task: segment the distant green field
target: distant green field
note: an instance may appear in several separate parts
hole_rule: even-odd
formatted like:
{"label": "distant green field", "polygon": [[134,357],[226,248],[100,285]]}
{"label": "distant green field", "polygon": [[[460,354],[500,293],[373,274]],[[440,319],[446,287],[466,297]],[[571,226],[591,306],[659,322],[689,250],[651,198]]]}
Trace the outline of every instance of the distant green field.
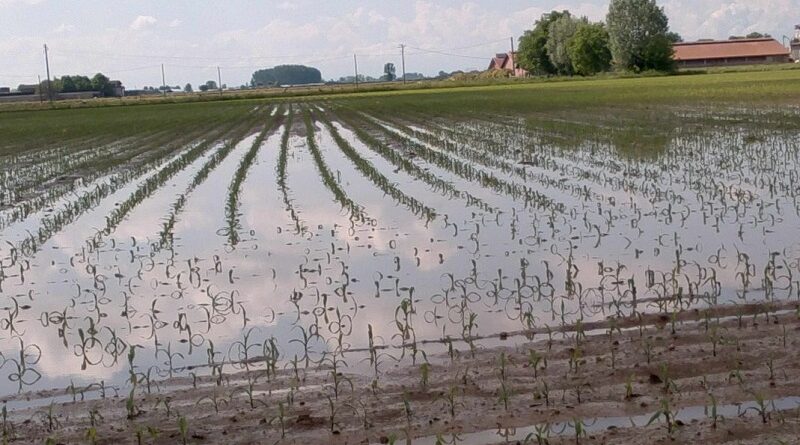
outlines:
{"label": "distant green field", "polygon": [[81,103],[65,104],[78,109],[0,111],[0,154],[30,146],[38,146],[67,139],[91,137],[120,138],[185,127],[199,126],[243,113],[259,104],[286,100],[317,101],[336,100],[352,107],[386,111],[399,110],[431,113],[467,115],[475,111],[523,116],[532,114],[605,107],[646,109],[652,106],[668,106],[721,104],[751,107],[771,107],[787,105],[800,105],[800,70],[769,70],[711,74],[646,77],[504,82],[496,85],[441,87],[435,86],[387,91],[310,95],[306,97],[227,99],[213,102],[162,103],[152,102],[135,106],[81,107]]}

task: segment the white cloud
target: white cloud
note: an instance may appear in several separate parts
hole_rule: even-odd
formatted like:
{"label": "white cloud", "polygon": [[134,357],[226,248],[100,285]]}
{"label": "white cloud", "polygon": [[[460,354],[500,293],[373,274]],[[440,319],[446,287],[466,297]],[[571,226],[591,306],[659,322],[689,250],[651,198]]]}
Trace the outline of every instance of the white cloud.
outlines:
{"label": "white cloud", "polygon": [[130,29],[134,30],[138,30],[154,25],[158,21],[155,17],[149,16],[145,16],[141,15],[136,17],[130,25]]}
{"label": "white cloud", "polygon": [[[63,11],[43,21],[38,10],[20,15],[19,25],[0,41],[0,66],[15,66],[15,73],[37,75],[41,70],[41,46],[43,34],[59,32],[58,44],[54,39],[51,61],[60,73],[103,71],[120,71],[122,80],[133,87],[160,83],[160,70],[138,69],[151,64],[161,64],[156,54],[197,57],[197,61],[181,68],[166,58],[168,76],[182,83],[206,80],[207,74],[199,66],[220,64],[227,73],[229,84],[247,82],[254,68],[282,63],[306,63],[320,68],[327,79],[347,75],[353,71],[353,53],[357,53],[360,73],[377,76],[386,62],[400,63],[398,44],[404,43],[411,47],[439,50],[468,57],[431,54],[412,49],[406,52],[407,71],[430,74],[445,70],[486,68],[484,57],[509,49],[509,36],[518,37],[544,13],[554,9],[566,9],[592,20],[604,20],[609,0],[571,0],[498,2],[493,0],[465,0],[461,2],[429,0],[408,0],[390,7],[378,2],[348,2],[331,7],[313,7],[305,0],[277,0],[268,6],[263,2],[244,8],[242,0],[231,0],[230,16],[224,21],[208,21],[203,12],[191,9],[176,17],[158,19],[154,16],[131,14],[131,22],[119,24],[102,22],[81,21],[81,13],[67,19]],[[665,8],[673,28],[687,39],[719,38],[756,31],[770,33],[778,39],[793,32],[793,26],[800,21],[800,0],[657,0]],[[123,45],[127,54],[149,56],[118,58],[67,53],[69,48],[87,47],[95,47],[98,53],[116,54]],[[1,6],[14,5],[54,4],[45,0],[0,0]],[[151,31],[157,29],[169,30],[170,39]],[[248,17],[266,17],[254,24]]]}
{"label": "white cloud", "polygon": [[663,3],[674,29],[688,39],[709,38],[726,38],[731,35],[740,35],[755,31],[770,33],[780,41],[782,35],[791,33],[795,22],[800,22],[800,1],[796,0],[681,0],[669,0]]}
{"label": "white cloud", "polygon": [[41,4],[46,0],[0,0],[0,7],[3,7],[19,5],[24,5],[31,6]]}
{"label": "white cloud", "polygon": [[71,32],[75,30],[75,26],[74,25],[62,23],[52,31],[53,33],[58,34],[62,34]]}
{"label": "white cloud", "polygon": [[277,9],[285,11],[293,11],[298,9],[298,5],[295,3],[288,1],[284,1],[277,5]]}

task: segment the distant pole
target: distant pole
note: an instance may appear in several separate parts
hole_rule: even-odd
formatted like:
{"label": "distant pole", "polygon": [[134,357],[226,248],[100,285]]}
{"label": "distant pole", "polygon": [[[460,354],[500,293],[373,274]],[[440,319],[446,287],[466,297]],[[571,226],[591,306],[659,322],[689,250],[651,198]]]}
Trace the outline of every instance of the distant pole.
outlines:
{"label": "distant pole", "polygon": [[402,65],[403,77],[403,83],[406,84],[406,78],[405,57],[405,44],[401,44],[400,46],[401,50]]}
{"label": "distant pole", "polygon": [[355,81],[355,88],[358,89],[358,80],[359,82],[358,75],[358,67],[357,56],[358,55],[354,54],[354,61]]}
{"label": "distant pole", "polygon": [[[47,81],[48,97],[51,104],[53,103],[52,86],[50,76],[49,59],[48,48],[46,44],[44,44],[45,59],[46,65],[47,77]],[[41,84],[39,87],[41,91]]]}
{"label": "distant pole", "polygon": [[162,88],[163,94],[166,98],[166,88],[165,75],[165,71],[164,64],[161,64],[162,82]]}
{"label": "distant pole", "polygon": [[514,40],[513,35],[511,38],[510,36],[511,48],[512,69],[514,77],[516,77],[517,62],[515,54]]}
{"label": "distant pole", "polygon": [[219,94],[222,95],[223,89],[222,91],[221,73],[221,69],[218,65],[217,69],[218,73],[218,86]]}
{"label": "distant pole", "polygon": [[37,88],[39,92],[40,103],[44,102],[43,101],[43,95],[41,85],[42,84],[41,77],[40,75],[37,75],[38,81],[38,86]]}

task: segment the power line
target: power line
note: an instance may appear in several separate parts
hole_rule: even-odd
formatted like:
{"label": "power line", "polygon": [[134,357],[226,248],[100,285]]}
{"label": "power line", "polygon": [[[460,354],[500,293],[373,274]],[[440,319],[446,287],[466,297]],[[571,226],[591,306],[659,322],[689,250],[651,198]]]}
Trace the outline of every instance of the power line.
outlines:
{"label": "power line", "polygon": [[407,47],[415,50],[420,52],[418,53],[411,53],[414,55],[422,53],[428,53],[433,54],[444,55],[453,57],[457,57],[469,59],[486,60],[488,59],[485,57],[472,56],[452,53],[446,52],[445,51],[431,50],[409,46]]}

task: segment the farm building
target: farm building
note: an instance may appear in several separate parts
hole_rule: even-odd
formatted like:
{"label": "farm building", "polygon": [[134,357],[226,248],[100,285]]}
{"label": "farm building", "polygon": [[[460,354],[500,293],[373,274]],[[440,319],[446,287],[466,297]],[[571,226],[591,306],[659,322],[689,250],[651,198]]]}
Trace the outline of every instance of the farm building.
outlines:
{"label": "farm building", "polygon": [[124,97],[125,95],[125,88],[120,80],[113,80],[109,83],[113,91],[113,97]]}
{"label": "farm building", "polygon": [[758,39],[743,39],[719,41],[703,41],[683,43],[676,43],[673,47],[675,51],[674,57],[679,67],[684,68],[752,64],[781,63],[790,62],[790,51],[777,41],[771,38],[760,38]]}
{"label": "farm building", "polygon": [[800,25],[795,25],[795,33],[794,37],[791,42],[791,56],[794,61],[800,61]]}
{"label": "farm building", "polygon": [[515,60],[517,53],[510,53],[503,53],[497,54],[492,59],[488,68],[488,70],[501,70],[510,71],[514,77],[525,77],[529,73],[523,69],[518,67]]}

